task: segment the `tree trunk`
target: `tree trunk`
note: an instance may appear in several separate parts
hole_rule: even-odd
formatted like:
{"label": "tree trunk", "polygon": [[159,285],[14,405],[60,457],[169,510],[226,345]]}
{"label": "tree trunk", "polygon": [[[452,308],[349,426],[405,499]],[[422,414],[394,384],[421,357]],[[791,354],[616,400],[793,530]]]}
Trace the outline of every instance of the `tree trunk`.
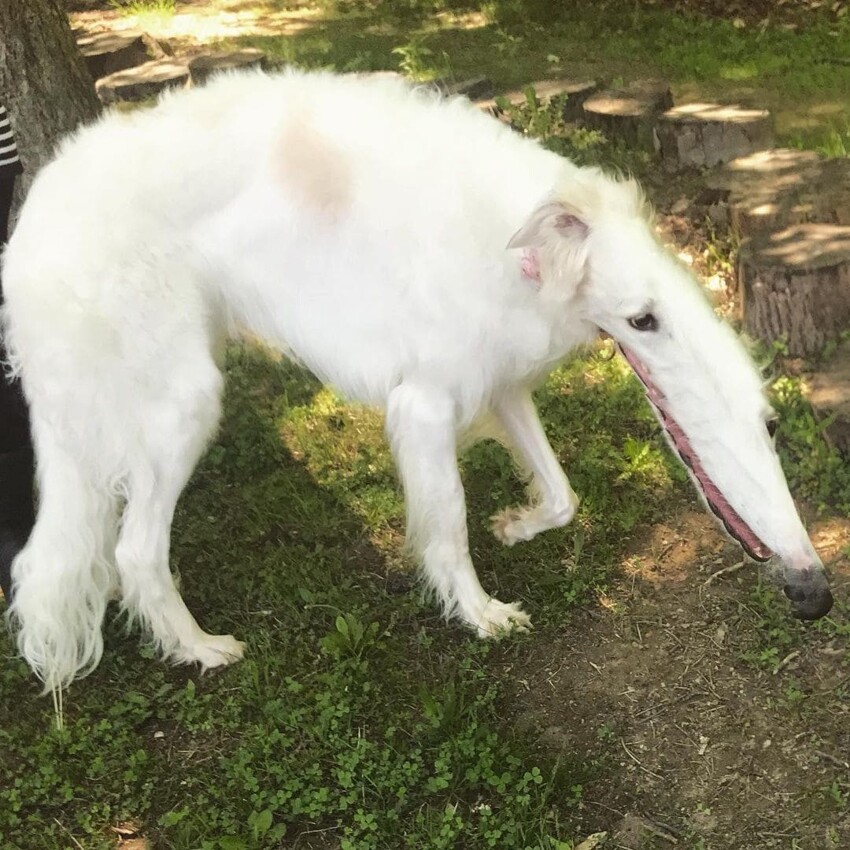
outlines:
{"label": "tree trunk", "polygon": [[65,13],[58,0],[0,0],[0,95],[9,112],[25,173],[22,185],[25,190],[37,171],[50,159],[59,140],[82,123],[94,120],[100,109],[93,83],[78,50]]}

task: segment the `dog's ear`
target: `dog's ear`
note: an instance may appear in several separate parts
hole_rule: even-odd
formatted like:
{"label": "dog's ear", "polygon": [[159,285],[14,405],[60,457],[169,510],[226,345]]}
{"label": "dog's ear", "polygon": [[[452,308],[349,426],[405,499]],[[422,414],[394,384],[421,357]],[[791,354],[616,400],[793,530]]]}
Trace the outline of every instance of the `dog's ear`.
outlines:
{"label": "dog's ear", "polygon": [[533,264],[533,275],[523,268],[524,275],[539,282],[539,287],[562,298],[570,298],[576,294],[586,272],[589,228],[585,220],[577,210],[560,201],[549,201],[536,209],[525,224],[508,242],[508,249],[521,248],[530,253]]}
{"label": "dog's ear", "polygon": [[552,246],[562,239],[583,241],[588,232],[588,227],[576,210],[572,209],[562,202],[552,201],[543,204],[534,211],[526,222],[513,236],[508,243],[507,249],[526,248],[540,248]]}

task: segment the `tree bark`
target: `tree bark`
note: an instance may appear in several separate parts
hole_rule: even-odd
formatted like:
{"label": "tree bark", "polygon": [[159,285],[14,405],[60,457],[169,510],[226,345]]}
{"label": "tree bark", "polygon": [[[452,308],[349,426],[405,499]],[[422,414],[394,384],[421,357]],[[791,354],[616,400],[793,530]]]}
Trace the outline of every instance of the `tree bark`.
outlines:
{"label": "tree bark", "polygon": [[25,191],[38,170],[50,159],[60,139],[84,122],[92,121],[99,114],[100,108],[92,80],[78,50],[66,15],[58,0],[0,0],[0,95],[9,112],[25,173],[21,183]]}

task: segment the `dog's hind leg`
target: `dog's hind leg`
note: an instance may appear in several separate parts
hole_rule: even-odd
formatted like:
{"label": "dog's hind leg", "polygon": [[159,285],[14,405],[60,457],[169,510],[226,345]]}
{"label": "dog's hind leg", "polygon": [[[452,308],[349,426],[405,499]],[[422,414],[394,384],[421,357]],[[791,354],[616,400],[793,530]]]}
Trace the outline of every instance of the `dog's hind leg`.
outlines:
{"label": "dog's hind leg", "polygon": [[179,594],[169,567],[170,529],[177,501],[218,422],[220,415],[221,376],[211,359],[204,357],[200,363],[196,362],[182,374],[169,373],[170,385],[177,388],[167,396],[152,401],[144,410],[147,423],[144,457],[137,459],[130,468],[127,486],[127,501],[116,551],[116,562],[122,585],[123,603],[131,618],[139,618],[150,630],[154,640],[164,656],[177,663],[198,663],[206,669],[237,661],[243,654],[243,644],[229,635],[209,635],[200,628]]}
{"label": "dog's hind leg", "polygon": [[531,505],[507,508],[491,517],[491,527],[496,537],[506,545],[510,546],[517,542],[529,540],[543,531],[564,526],[570,522],[575,514],[579,501],[555,455],[547,439],[529,390],[514,390],[503,396],[495,407],[495,415],[504,432],[508,446],[523,472],[530,476],[529,489]]}
{"label": "dog's hind leg", "polygon": [[36,413],[33,417],[34,438],[38,454],[39,508],[36,523],[27,543],[15,559],[12,569],[14,592],[9,614],[21,654],[48,690],[55,693],[78,676],[90,672],[100,660],[103,646],[101,628],[108,599],[115,584],[115,572],[113,563],[114,533],[117,520],[116,499],[109,486],[96,472],[81,445],[75,445],[61,427]]}
{"label": "dog's hind leg", "polygon": [[422,564],[428,583],[440,598],[447,616],[456,616],[475,629],[482,638],[529,625],[529,618],[517,604],[505,604],[489,596],[480,585],[470,557],[467,532],[465,498],[457,464],[457,443],[454,401],[443,393],[413,385],[402,384],[390,394],[387,412],[387,430],[405,493],[408,540]]}

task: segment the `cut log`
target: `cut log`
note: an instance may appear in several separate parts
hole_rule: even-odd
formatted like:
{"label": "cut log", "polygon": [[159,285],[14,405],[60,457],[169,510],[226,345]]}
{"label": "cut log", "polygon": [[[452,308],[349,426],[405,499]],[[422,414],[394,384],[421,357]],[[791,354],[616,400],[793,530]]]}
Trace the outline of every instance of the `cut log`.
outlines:
{"label": "cut log", "polygon": [[101,79],[96,84],[98,94],[102,101],[108,104],[120,101],[140,101],[157,95],[166,89],[187,87],[189,83],[189,71],[186,65],[171,59],[161,59],[115,73]]}
{"label": "cut log", "polygon": [[794,356],[808,356],[819,354],[827,343],[835,338],[850,325],[850,227],[822,224],[806,224],[793,226],[777,232],[758,235],[744,242],[740,251],[738,277],[741,291],[744,325],[749,334],[768,344],[785,337],[789,353]]}
{"label": "cut log", "polygon": [[819,419],[827,422],[824,433],[828,440],[846,457],[850,457],[850,340],[846,340],[839,345],[833,355],[814,373],[808,376],[806,382],[806,395]]}
{"label": "cut log", "polygon": [[239,51],[205,55],[195,57],[189,61],[188,66],[191,84],[197,86],[205,84],[213,75],[224,72],[242,69],[263,67],[265,55],[261,50],[248,48]]}
{"label": "cut log", "polygon": [[111,32],[83,33],[76,40],[92,78],[96,80],[109,75],[165,56],[165,52],[156,40],[141,32],[115,33]]}
{"label": "cut log", "polygon": [[[498,101],[505,100],[513,106],[520,106],[526,103],[528,90],[532,89],[538,102],[545,105],[554,97],[566,95],[562,115],[563,119],[569,123],[577,121],[583,116],[583,106],[586,100],[598,90],[598,84],[592,80],[554,79],[534,82],[522,89],[510,91],[499,96]],[[502,117],[503,111],[497,102],[497,98],[476,100],[476,106],[498,117]]]}
{"label": "cut log", "polygon": [[630,145],[649,150],[654,150],[654,125],[659,115],[672,107],[672,96],[668,85],[664,82],[650,81],[640,81],[620,90],[608,90],[596,93],[587,99],[583,105],[583,119],[590,128],[598,130],[613,138],[619,139]]}
{"label": "cut log", "polygon": [[712,167],[772,146],[773,142],[773,128],[770,113],[766,110],[746,109],[739,106],[708,103],[689,103],[666,111],[658,119],[655,129],[655,146],[667,170],[680,170],[690,168]]}

